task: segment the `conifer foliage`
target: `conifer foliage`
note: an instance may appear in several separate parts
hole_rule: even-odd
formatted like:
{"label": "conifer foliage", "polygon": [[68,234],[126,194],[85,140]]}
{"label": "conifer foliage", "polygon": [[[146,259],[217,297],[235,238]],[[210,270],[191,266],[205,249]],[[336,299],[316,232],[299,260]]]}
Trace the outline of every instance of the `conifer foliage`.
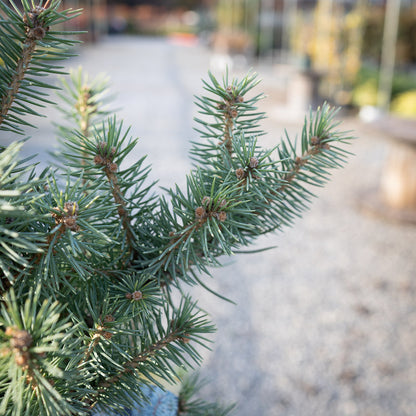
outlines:
{"label": "conifer foliage", "polygon": [[[184,372],[199,365],[201,361],[200,348],[209,346],[210,335],[215,329],[208,316],[186,292],[188,285],[204,285],[211,266],[220,266],[220,256],[232,254],[252,244],[258,236],[288,226],[307,207],[312,195],[310,187],[324,185],[331,169],[341,167],[348,153],[341,146],[352,138],[337,129],[333,111],[326,104],[306,118],[298,143],[286,137],[273,149],[261,149],[257,139],[263,134],[259,123],[265,116],[255,107],[262,96],[251,93],[258,83],[255,73],[250,73],[240,82],[225,75],[221,83],[210,73],[204,84],[206,95],[195,99],[201,115],[196,121],[201,140],[192,144],[191,154],[194,164],[183,189],[176,185],[159,196],[148,177],[149,169],[143,157],[130,166],[124,161],[136,144],[127,127],[104,107],[108,98],[106,79],[92,79],[79,71],[65,78],[59,94],[62,101],[63,120],[58,130],[60,145],[59,158],[46,170],[37,173],[33,159],[22,160],[19,156],[24,139],[0,148],[0,415],[107,415],[111,414],[206,415],[226,415],[231,410],[194,398],[196,378],[184,379]],[[59,28],[79,11],[62,10],[59,0],[23,0],[18,6],[12,1],[0,3],[0,74],[0,134],[27,133],[29,126],[25,116],[39,113],[41,107],[51,104],[47,91],[57,88],[41,77],[64,72],[57,62],[68,57],[75,40]],[[179,397],[163,392],[169,383],[177,383],[181,379],[185,380]]]}

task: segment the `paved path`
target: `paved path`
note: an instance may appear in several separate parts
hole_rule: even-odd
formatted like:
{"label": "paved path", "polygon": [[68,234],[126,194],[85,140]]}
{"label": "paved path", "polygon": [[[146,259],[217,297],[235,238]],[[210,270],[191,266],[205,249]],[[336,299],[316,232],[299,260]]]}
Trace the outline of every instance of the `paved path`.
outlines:
{"label": "paved path", "polygon": [[[201,372],[213,381],[205,390],[206,396],[220,401],[240,403],[236,414],[240,416],[412,416],[416,414],[416,227],[390,223],[364,214],[359,208],[359,199],[377,184],[386,150],[385,141],[355,119],[345,122],[345,129],[353,128],[359,138],[350,149],[357,154],[345,169],[337,172],[326,188],[318,191],[319,199],[315,200],[310,211],[282,234],[270,236],[259,241],[257,246],[279,245],[277,249],[257,255],[235,256],[229,266],[215,271],[209,286],[237,302],[237,306],[225,303],[199,288],[192,290],[219,326],[212,352],[204,352],[205,362]],[[106,72],[110,77],[117,96],[115,107],[121,107],[120,114],[133,127],[132,134],[142,138],[134,158],[149,153],[148,161],[153,165],[153,177],[165,186],[183,182],[190,165],[187,154],[188,140],[197,138],[192,129],[192,118],[196,111],[191,97],[201,91],[200,79],[206,75],[210,60],[209,52],[202,48],[178,46],[161,39],[113,38],[83,48],[79,57],[69,61],[72,66],[83,65],[90,73]],[[270,133],[262,142],[268,146],[277,142],[283,131],[278,105],[270,97],[262,106],[274,116],[263,125]],[[26,152],[39,151],[51,147],[53,133],[47,125],[26,145]],[[273,96],[270,70],[265,70],[264,92]],[[300,128],[296,122],[285,126],[292,132]]]}

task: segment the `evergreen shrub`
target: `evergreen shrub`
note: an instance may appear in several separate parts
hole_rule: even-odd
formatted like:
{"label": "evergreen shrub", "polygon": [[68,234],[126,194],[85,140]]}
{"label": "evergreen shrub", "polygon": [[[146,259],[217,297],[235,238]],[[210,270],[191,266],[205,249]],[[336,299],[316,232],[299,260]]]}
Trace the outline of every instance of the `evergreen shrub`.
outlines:
{"label": "evergreen shrub", "polygon": [[[41,172],[37,172],[35,156],[23,160],[19,155],[30,127],[26,115],[43,115],[43,107],[52,105],[48,92],[57,88],[46,75],[65,73],[59,61],[68,57],[75,42],[71,32],[61,31],[62,24],[80,11],[62,10],[59,0],[23,0],[20,8],[13,1],[0,3],[0,104],[0,132],[3,138],[17,132],[22,138],[0,149],[0,415],[107,415],[111,414],[160,415],[225,415],[232,410],[194,397],[198,379],[183,373],[201,364],[200,347],[208,347],[215,326],[186,291],[189,285],[205,285],[211,266],[220,266],[220,259],[254,243],[257,237],[292,224],[308,205],[312,196],[311,187],[324,185],[332,169],[342,166],[348,153],[342,145],[351,141],[349,134],[338,130],[335,111],[324,105],[306,119],[298,141],[285,137],[273,149],[262,149],[257,140],[263,133],[259,124],[264,116],[255,106],[263,94],[251,94],[258,81],[252,72],[241,80],[231,79],[226,74],[221,82],[210,73],[204,84],[206,94],[195,100],[202,117],[195,120],[201,140],[192,144],[193,167],[183,188],[175,186],[158,196],[155,185],[148,180],[149,169],[144,157],[129,166],[124,161],[136,144],[127,127],[104,108],[107,86],[101,79],[90,81],[79,71],[66,78],[59,94],[65,104],[61,108],[65,116],[59,128],[60,143],[59,160]],[[179,396],[165,392],[166,386],[183,381]]]}

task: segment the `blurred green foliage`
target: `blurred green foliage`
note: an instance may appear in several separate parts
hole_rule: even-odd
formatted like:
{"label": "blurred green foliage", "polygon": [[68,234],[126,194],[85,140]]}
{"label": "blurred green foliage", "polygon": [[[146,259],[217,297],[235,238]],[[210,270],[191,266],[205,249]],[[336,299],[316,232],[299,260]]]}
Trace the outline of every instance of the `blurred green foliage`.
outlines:
{"label": "blurred green foliage", "polygon": [[[393,80],[391,100],[392,101],[391,110],[398,115],[409,116],[416,116],[416,78],[412,72],[397,71],[394,76]],[[353,90],[352,99],[353,104],[360,107],[367,105],[377,105],[378,77],[378,68],[374,66],[363,66],[357,75],[357,79]]]}

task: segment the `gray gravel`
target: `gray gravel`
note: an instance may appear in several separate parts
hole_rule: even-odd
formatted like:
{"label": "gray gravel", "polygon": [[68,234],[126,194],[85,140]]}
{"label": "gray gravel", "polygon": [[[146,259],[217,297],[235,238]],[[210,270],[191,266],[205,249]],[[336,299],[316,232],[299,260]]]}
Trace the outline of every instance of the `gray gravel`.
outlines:
{"label": "gray gravel", "polygon": [[[238,303],[234,305],[222,301],[202,289],[194,288],[192,292],[211,315],[218,328],[212,352],[203,352],[205,360],[201,373],[212,381],[204,390],[206,397],[225,402],[238,402],[237,416],[304,416],[315,415],[416,416],[416,257],[416,227],[388,221],[362,212],[361,203],[377,185],[388,149],[386,141],[374,130],[353,118],[347,118],[342,126],[347,130],[353,129],[358,138],[349,149],[356,154],[345,169],[335,172],[329,185],[317,191],[318,197],[304,217],[282,233],[259,239],[256,248],[278,245],[276,249],[259,254],[224,259],[228,266],[213,271],[214,278],[208,282],[210,287]],[[175,182],[182,184],[190,166],[187,154],[190,139],[197,139],[191,118],[196,114],[192,96],[201,92],[200,78],[205,78],[211,59],[210,53],[202,47],[176,45],[165,40],[117,37],[102,40],[98,45],[86,45],[69,64],[75,67],[81,64],[92,74],[105,71],[110,77],[117,96],[115,107],[121,107],[120,116],[133,125],[132,134],[141,137],[135,158],[148,153],[148,160],[153,166],[153,179],[160,179],[161,186],[170,186]],[[274,97],[279,96],[277,74],[267,67],[259,67],[260,76],[266,79],[261,89],[271,96],[261,106],[272,115],[263,125],[269,133],[261,142],[266,146],[277,144],[285,126],[291,132],[300,131],[300,123],[286,117],[281,105]],[[53,147],[53,133],[46,123],[25,147],[25,152],[39,151],[44,159],[44,149]]]}

